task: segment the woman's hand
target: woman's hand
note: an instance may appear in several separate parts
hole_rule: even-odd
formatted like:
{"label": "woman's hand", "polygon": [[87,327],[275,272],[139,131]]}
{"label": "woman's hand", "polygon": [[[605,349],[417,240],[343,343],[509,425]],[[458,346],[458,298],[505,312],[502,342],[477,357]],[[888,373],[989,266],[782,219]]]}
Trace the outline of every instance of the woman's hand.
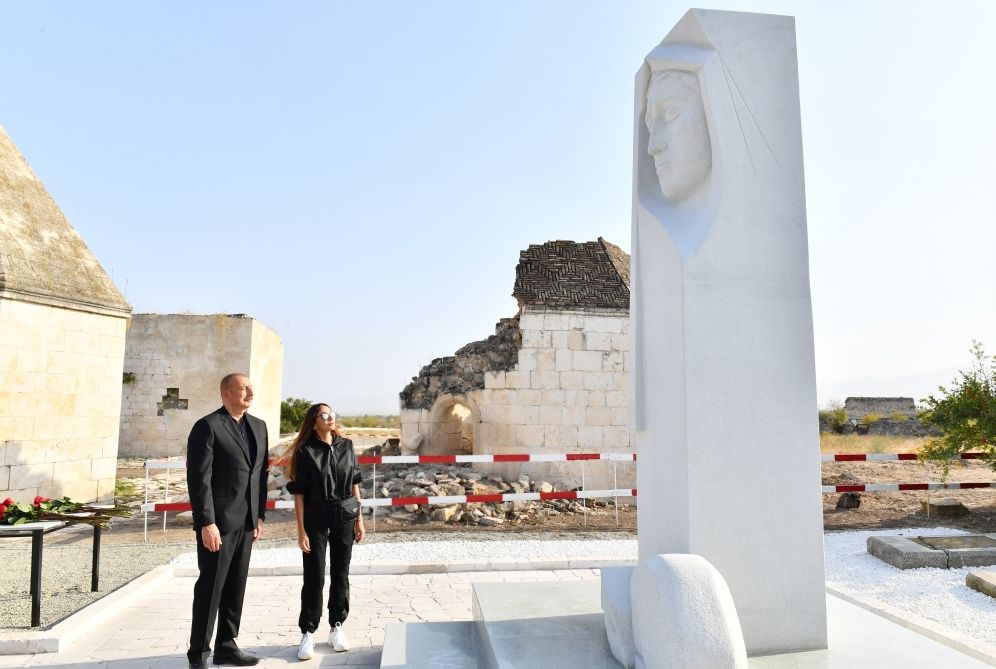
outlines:
{"label": "woman's hand", "polygon": [[365,529],[364,524],[362,516],[355,521],[354,526],[354,539],[355,543],[360,543],[365,535]]}
{"label": "woman's hand", "polygon": [[310,553],[310,541],[307,534],[299,534],[298,539],[298,544],[303,553]]}

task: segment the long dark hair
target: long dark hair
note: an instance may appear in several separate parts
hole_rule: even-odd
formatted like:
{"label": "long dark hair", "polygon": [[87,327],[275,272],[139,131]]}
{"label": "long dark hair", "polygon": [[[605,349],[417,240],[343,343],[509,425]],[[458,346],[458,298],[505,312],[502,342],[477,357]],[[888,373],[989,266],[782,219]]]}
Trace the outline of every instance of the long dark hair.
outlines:
{"label": "long dark hair", "polygon": [[[321,408],[326,407],[328,411],[334,413],[330,405],[323,403],[317,403],[310,406],[306,412],[297,435],[294,439],[286,452],[289,462],[287,471],[289,480],[295,480],[296,460],[299,451],[311,438],[317,436],[314,427],[318,415],[322,412]],[[333,439],[337,438],[342,436],[338,428],[332,430]]]}

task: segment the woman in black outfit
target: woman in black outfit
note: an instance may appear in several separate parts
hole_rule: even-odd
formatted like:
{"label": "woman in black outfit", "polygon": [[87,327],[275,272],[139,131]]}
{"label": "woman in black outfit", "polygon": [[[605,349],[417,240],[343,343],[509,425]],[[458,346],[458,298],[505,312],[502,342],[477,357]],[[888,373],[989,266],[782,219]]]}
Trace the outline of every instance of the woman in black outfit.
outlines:
{"label": "woman in black outfit", "polygon": [[352,544],[361,542],[365,532],[360,506],[359,485],[362,479],[351,440],[342,437],[336,428],[335,416],[328,404],[315,404],[308,408],[299,433],[289,448],[290,461],[288,490],[294,494],[299,546],[303,556],[303,582],[299,623],[302,635],[298,653],[299,660],[311,659],[314,652],[314,634],[320,624],[327,548],[330,556],[329,567],[330,584],[328,606],[331,629],[328,642],[337,653],[349,650],[349,644],[342,627],[349,613],[349,586],[348,575]]}

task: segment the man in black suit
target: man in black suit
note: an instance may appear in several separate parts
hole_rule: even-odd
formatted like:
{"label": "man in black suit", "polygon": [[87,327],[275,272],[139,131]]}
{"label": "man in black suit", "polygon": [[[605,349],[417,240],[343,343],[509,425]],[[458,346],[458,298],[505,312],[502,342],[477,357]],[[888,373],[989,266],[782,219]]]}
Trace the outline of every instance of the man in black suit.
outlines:
{"label": "man in black suit", "polygon": [[192,625],[188,658],[190,669],[206,669],[206,659],[211,650],[209,642],[217,620],[213,659],[215,664],[256,665],[260,659],[239,649],[235,640],[238,634],[245,591],[252,543],[261,536],[264,522],[268,474],[268,441],[266,423],[246,412],[252,403],[253,391],[249,378],[245,374],[234,373],[224,376],[220,385],[223,407],[197,421],[192,428],[187,444],[187,479],[197,543],[199,575],[194,588]]}

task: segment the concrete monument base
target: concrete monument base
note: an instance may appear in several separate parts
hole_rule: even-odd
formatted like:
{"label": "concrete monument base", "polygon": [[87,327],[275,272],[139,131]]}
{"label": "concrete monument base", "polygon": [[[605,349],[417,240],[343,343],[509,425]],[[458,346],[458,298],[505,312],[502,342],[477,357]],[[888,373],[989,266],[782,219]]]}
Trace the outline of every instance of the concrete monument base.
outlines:
{"label": "concrete monument base", "polygon": [[[559,666],[593,669],[620,669],[621,665],[611,655],[602,619],[599,579],[572,583],[486,583],[474,585],[474,622],[389,624],[382,654],[382,669],[450,667],[454,669],[533,668]],[[874,667],[878,669],[980,669],[996,665],[996,657],[985,663],[833,595],[826,595],[829,629],[829,649],[748,658],[748,669],[850,669],[856,667]]]}

